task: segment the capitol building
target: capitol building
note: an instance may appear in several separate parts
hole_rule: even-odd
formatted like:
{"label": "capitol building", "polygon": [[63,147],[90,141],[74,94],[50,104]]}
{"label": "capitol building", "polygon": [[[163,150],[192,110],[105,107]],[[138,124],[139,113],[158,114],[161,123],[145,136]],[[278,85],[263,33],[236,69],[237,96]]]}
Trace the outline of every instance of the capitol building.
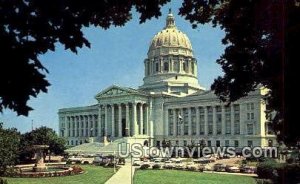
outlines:
{"label": "capitol building", "polygon": [[193,54],[192,45],[187,35],[176,27],[174,16],[170,12],[166,19],[166,26],[153,37],[144,64],[144,73],[143,84],[136,89],[113,85],[95,95],[97,103],[90,106],[66,108],[59,109],[58,113],[59,119],[59,136],[65,137],[69,146],[75,146],[90,142],[104,142],[103,146],[115,143],[119,140],[125,140],[129,142],[136,142],[153,146],[161,146],[166,141],[178,146],[196,145],[205,140],[206,146],[215,146],[219,147],[232,146],[236,147],[253,146],[259,146],[264,147],[276,144],[276,139],[265,117],[266,105],[262,97],[267,93],[266,89],[260,88],[250,93],[245,97],[229,105],[222,103],[213,91],[205,90],[199,83],[197,76],[197,60]]}

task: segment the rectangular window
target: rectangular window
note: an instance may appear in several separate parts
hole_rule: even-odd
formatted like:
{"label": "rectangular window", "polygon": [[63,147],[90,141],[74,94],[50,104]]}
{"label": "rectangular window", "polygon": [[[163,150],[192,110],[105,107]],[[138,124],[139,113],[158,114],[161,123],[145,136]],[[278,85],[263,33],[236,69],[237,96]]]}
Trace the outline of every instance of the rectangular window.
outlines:
{"label": "rectangular window", "polygon": [[196,122],[196,117],[194,113],[192,116],[192,135],[196,135],[196,129],[197,131]]}
{"label": "rectangular window", "polygon": [[248,147],[252,147],[253,145],[253,141],[252,140],[248,140]]}
{"label": "rectangular window", "polygon": [[205,123],[204,110],[205,109],[201,108],[199,110],[200,118],[199,116],[200,123],[200,127],[199,125],[200,131],[200,135],[204,135],[204,132],[205,128],[204,127]]}
{"label": "rectangular window", "polygon": [[211,141],[209,139],[207,142],[207,146],[210,147],[211,147]]}
{"label": "rectangular window", "polygon": [[249,135],[253,135],[253,124],[247,124],[247,134]]}
{"label": "rectangular window", "polygon": [[237,147],[239,147],[239,141],[237,140],[234,141],[234,146]]}
{"label": "rectangular window", "polygon": [[216,129],[217,127],[217,134],[221,134],[222,132],[222,123],[221,125],[222,121],[222,114],[218,112],[217,115],[216,127],[217,125]]}
{"label": "rectangular window", "polygon": [[184,108],[183,110],[184,116],[183,120],[184,122],[184,135],[188,135],[188,127],[189,129],[188,124],[188,117],[189,119],[188,114],[188,109]]}
{"label": "rectangular window", "polygon": [[234,116],[234,133],[236,134],[240,134],[240,116],[239,112],[237,113],[235,113]]}
{"label": "rectangular window", "polygon": [[229,147],[229,140],[225,140],[225,147]]}
{"label": "rectangular window", "polygon": [[254,120],[254,113],[251,113],[251,120]]}
{"label": "rectangular window", "polygon": [[220,147],[220,141],[218,139],[216,142],[216,147]]}
{"label": "rectangular window", "polygon": [[160,147],[160,141],[156,141],[156,146],[159,147]]}
{"label": "rectangular window", "polygon": [[251,103],[250,107],[251,105],[251,110],[254,110],[254,103]]}
{"label": "rectangular window", "polygon": [[184,146],[187,146],[187,141],[185,139],[183,142]]}
{"label": "rectangular window", "polygon": [[168,113],[169,118],[168,116],[169,128],[169,135],[173,135],[174,126],[174,122],[173,117],[174,117],[173,112],[173,110],[169,110]]}
{"label": "rectangular window", "polygon": [[155,63],[155,71],[158,72],[159,70],[159,63]]}

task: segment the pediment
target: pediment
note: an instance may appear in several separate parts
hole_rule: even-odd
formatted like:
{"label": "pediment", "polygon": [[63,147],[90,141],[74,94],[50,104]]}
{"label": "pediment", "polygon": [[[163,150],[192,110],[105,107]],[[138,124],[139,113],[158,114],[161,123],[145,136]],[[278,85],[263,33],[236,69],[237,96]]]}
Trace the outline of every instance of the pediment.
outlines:
{"label": "pediment", "polygon": [[128,88],[125,88],[113,85],[113,86],[110,87],[102,91],[96,95],[96,98],[108,97],[119,96],[125,95],[136,94],[138,93],[137,90],[132,89]]}

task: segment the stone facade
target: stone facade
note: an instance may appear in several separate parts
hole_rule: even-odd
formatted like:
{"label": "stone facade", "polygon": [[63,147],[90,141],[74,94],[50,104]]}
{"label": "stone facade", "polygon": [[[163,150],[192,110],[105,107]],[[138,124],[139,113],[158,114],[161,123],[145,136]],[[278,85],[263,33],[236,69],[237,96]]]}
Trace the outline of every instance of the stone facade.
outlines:
{"label": "stone facade", "polygon": [[260,88],[241,99],[229,105],[221,103],[212,91],[207,91],[199,85],[197,75],[197,61],[194,57],[191,43],[186,35],[176,28],[173,15],[169,13],[166,22],[166,27],[154,36],[149,49],[147,57],[144,62],[145,66],[145,75],[143,85],[136,89],[112,85],[95,96],[98,103],[94,105],[85,107],[64,108],[59,110],[59,135],[68,139],[68,145],[78,145],[85,142],[98,141],[102,142],[105,138],[112,142],[125,137],[142,142],[147,141],[150,145],[161,146],[163,141],[170,141],[172,145],[185,145],[198,144],[204,140],[207,146],[233,146],[237,147],[250,146],[269,146],[275,143],[275,137],[267,125],[265,115],[266,105],[263,99],[266,89]]}

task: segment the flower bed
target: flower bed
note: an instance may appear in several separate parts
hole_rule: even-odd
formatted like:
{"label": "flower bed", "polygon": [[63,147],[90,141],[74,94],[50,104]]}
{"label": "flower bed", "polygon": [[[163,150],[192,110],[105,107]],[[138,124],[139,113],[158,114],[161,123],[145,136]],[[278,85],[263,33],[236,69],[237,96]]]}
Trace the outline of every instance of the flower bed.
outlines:
{"label": "flower bed", "polygon": [[22,172],[22,171],[15,174],[14,177],[21,177],[32,178],[49,177],[54,177],[67,176],[81,174],[85,171],[79,166],[74,166],[70,167],[59,167],[57,168],[62,170],[53,171],[43,172]]}

